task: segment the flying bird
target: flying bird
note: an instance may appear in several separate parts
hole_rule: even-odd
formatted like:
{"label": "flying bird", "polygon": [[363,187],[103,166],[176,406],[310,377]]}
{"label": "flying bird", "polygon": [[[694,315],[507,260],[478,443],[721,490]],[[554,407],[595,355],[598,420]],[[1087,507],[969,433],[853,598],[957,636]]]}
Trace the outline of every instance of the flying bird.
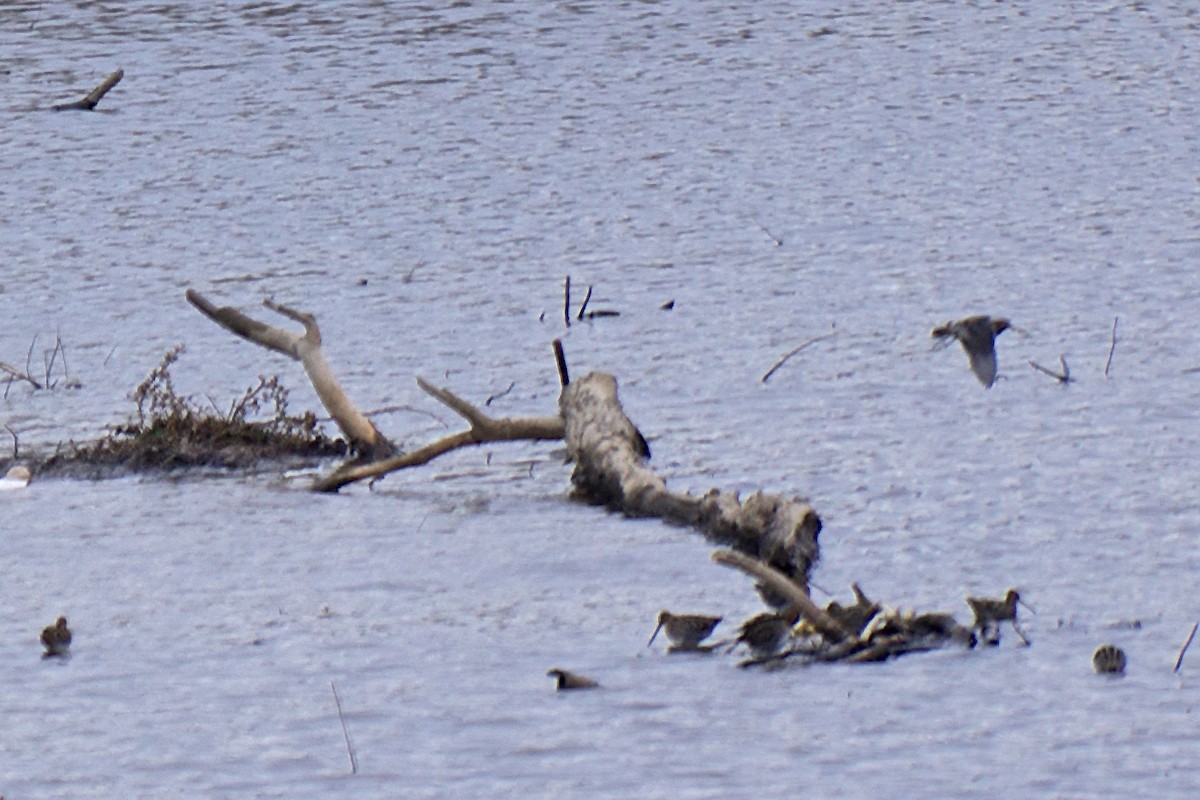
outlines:
{"label": "flying bird", "polygon": [[947,345],[950,339],[960,341],[969,359],[971,368],[977,378],[986,388],[990,388],[995,381],[997,373],[997,362],[995,350],[995,337],[1010,327],[1010,321],[1004,318],[994,318],[984,315],[970,317],[934,328],[931,334],[933,338],[946,340]]}

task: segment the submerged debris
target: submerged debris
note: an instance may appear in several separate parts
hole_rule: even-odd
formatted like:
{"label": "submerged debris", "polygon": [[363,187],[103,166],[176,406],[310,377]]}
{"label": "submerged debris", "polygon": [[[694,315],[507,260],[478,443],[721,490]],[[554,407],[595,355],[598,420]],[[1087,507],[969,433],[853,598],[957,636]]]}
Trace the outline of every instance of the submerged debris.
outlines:
{"label": "submerged debris", "polygon": [[1093,655],[1092,663],[1095,671],[1101,674],[1118,674],[1124,672],[1126,665],[1126,655],[1118,646],[1107,644],[1098,648]]}
{"label": "submerged debris", "polygon": [[318,429],[316,416],[309,412],[299,416],[288,414],[288,392],[275,377],[264,378],[231,403],[227,412],[205,407],[175,391],[169,370],[184,350],[181,345],[167,352],[161,362],[134,391],[132,397],[137,407],[137,418],[113,427],[100,441],[82,445],[71,443],[44,464],[41,471],[69,473],[107,468],[135,471],[162,470],[199,466],[237,468],[251,467],[263,461],[347,456],[348,449],[344,441],[331,439]]}

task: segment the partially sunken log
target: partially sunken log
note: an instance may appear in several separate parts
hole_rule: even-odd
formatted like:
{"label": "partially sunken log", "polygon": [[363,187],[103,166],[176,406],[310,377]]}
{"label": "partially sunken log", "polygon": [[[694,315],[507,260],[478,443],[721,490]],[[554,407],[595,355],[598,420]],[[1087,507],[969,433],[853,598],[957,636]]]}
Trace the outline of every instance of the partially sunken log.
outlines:
{"label": "partially sunken log", "polygon": [[123,69],[118,69],[106,78],[83,98],[77,101],[53,106],[53,110],[59,111],[68,110],[77,110],[92,111],[106,94],[120,82],[124,75]]}
{"label": "partially sunken log", "polygon": [[357,408],[342,389],[324,355],[320,331],[314,316],[265,300],[263,306],[304,325],[304,334],[296,334],[258,321],[231,307],[218,307],[190,288],[186,293],[187,300],[210,319],[238,336],[301,362],[322,404],[355,450],[365,458],[372,460],[389,456],[395,448]]}
{"label": "partially sunken log", "polygon": [[[560,395],[560,411],[564,420],[568,455],[575,465],[572,481],[575,494],[591,502],[612,506],[632,516],[650,516],[694,527],[711,540],[761,561],[782,573],[803,593],[807,594],[810,570],[818,558],[819,517],[805,501],[757,492],[742,501],[735,492],[718,492],[715,488],[701,498],[668,490],[663,479],[647,466],[648,450],[639,431],[626,416],[617,397],[617,379],[610,374],[597,372],[571,383]],[[773,605],[785,605],[787,600],[768,587],[763,597]]]}

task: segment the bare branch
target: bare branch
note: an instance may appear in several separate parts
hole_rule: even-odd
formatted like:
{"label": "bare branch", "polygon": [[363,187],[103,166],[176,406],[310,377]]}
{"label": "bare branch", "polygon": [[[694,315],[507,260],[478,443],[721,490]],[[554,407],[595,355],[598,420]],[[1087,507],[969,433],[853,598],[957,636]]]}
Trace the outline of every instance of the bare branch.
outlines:
{"label": "bare branch", "polygon": [[231,307],[218,307],[190,288],[186,293],[187,300],[210,319],[236,335],[271,350],[282,353],[301,362],[319,399],[344,434],[359,451],[372,455],[391,454],[393,446],[357,408],[342,389],[326,359],[321,344],[321,336],[315,316],[266,300],[264,306],[305,326],[305,333],[300,335],[260,322]]}
{"label": "bare branch", "polygon": [[1114,320],[1112,328],[1110,348],[1104,371],[1104,376],[1108,378],[1117,340],[1116,332],[1117,334],[1118,317],[1114,317]]}
{"label": "bare branch", "polygon": [[55,111],[68,110],[81,110],[92,111],[106,94],[121,81],[124,75],[123,69],[119,69],[112,73],[80,100],[70,103],[53,106]]}
{"label": "bare branch", "polygon": [[761,378],[761,382],[766,383],[775,372],[785,363],[794,356],[808,347],[820,341],[830,338],[835,335],[836,331],[830,332],[810,339],[787,353],[776,362]]}
{"label": "bare branch", "polygon": [[423,390],[467,420],[469,428],[436,440],[417,450],[366,464],[344,466],[316,483],[313,488],[317,491],[333,492],[350,483],[369,478],[375,478],[394,471],[422,465],[452,450],[492,442],[527,440],[558,440],[563,438],[564,426],[561,417],[493,418],[446,388],[437,387],[418,377],[416,382]]}
{"label": "bare branch", "polygon": [[782,573],[758,560],[730,550],[717,550],[712,555],[712,560],[717,563],[737,569],[759,580],[781,596],[819,631],[837,641],[854,638],[855,634],[847,629],[813,603],[808,594]]}
{"label": "bare branch", "polygon": [[1065,356],[1060,356],[1061,373],[1046,368],[1032,360],[1028,362],[1032,368],[1056,379],[1062,384],[1067,384],[1074,380],[1070,377],[1069,368],[1065,360]]}

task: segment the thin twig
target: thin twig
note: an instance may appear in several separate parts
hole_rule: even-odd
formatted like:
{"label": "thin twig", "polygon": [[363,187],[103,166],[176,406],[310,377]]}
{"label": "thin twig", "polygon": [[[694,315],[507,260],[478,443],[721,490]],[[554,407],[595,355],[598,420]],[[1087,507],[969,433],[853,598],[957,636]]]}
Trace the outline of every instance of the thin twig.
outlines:
{"label": "thin twig", "polygon": [[1114,317],[1114,320],[1112,328],[1110,348],[1104,371],[1104,376],[1108,378],[1117,340],[1116,336],[1118,321],[1119,317]]}
{"label": "thin twig", "polygon": [[1195,636],[1197,632],[1198,627],[1200,627],[1200,622],[1194,624],[1185,643],[1184,644],[1179,654],[1173,671],[1177,673],[1180,670],[1184,656]]}
{"label": "thin twig", "polygon": [[571,324],[570,313],[570,296],[571,280],[570,275],[566,275],[564,283],[564,299],[563,314],[565,325],[569,328]]}
{"label": "thin twig", "polygon": [[[37,334],[35,334],[28,350],[25,366],[25,375],[30,382],[33,382],[30,374],[32,353],[37,341]],[[41,386],[37,386],[36,388],[41,388]]]}
{"label": "thin twig", "polygon": [[756,221],[756,226],[774,242],[776,246],[781,246],[783,242],[778,238],[771,233],[765,226],[760,223]]}
{"label": "thin twig", "polygon": [[584,318],[586,309],[593,293],[593,286],[589,285],[582,304],[577,316],[577,320],[582,321]]}
{"label": "thin twig", "polygon": [[14,444],[13,459],[16,460],[19,458],[19,442],[17,434],[7,423],[4,427],[9,432],[13,439]]}
{"label": "thin twig", "polygon": [[485,406],[489,406],[495,400],[503,397],[510,393],[515,386],[515,381],[512,381],[504,390],[496,394],[490,395],[486,400],[484,404]]}
{"label": "thin twig", "polygon": [[1054,378],[1064,385],[1073,381],[1070,375],[1068,366],[1065,360],[1065,356],[1060,356],[1060,365],[1063,372],[1059,373],[1046,368],[1034,361],[1029,361],[1030,366],[1036,370]]}
{"label": "thin twig", "polygon": [[56,341],[59,348],[63,366],[64,380],[67,388],[72,388],[72,382],[70,378],[66,355],[65,352],[65,346],[62,342],[60,335],[56,335]]}
{"label": "thin twig", "polygon": [[778,360],[761,378],[761,382],[766,383],[773,374],[780,368],[791,358],[813,344],[826,339],[830,338],[835,335],[836,331],[830,332],[810,339],[787,353]]}
{"label": "thin twig", "polygon": [[[373,417],[385,415],[403,411],[410,412],[416,414],[427,416],[438,422],[443,427],[449,427],[447,423],[439,416],[427,410],[418,408],[410,405],[394,405],[370,410],[363,413],[368,417]],[[331,417],[322,417],[318,420],[325,421],[332,421]]]}
{"label": "thin twig", "polygon": [[334,682],[331,680],[330,682],[342,727],[352,768],[352,774],[357,774],[358,770],[358,762],[356,752],[350,737],[341,702]]}
{"label": "thin twig", "polygon": [[55,384],[51,382],[51,378],[53,367],[57,357],[61,343],[61,339],[56,339],[55,347],[48,353],[43,352],[43,358],[45,369],[45,385],[51,389],[55,388]]}

